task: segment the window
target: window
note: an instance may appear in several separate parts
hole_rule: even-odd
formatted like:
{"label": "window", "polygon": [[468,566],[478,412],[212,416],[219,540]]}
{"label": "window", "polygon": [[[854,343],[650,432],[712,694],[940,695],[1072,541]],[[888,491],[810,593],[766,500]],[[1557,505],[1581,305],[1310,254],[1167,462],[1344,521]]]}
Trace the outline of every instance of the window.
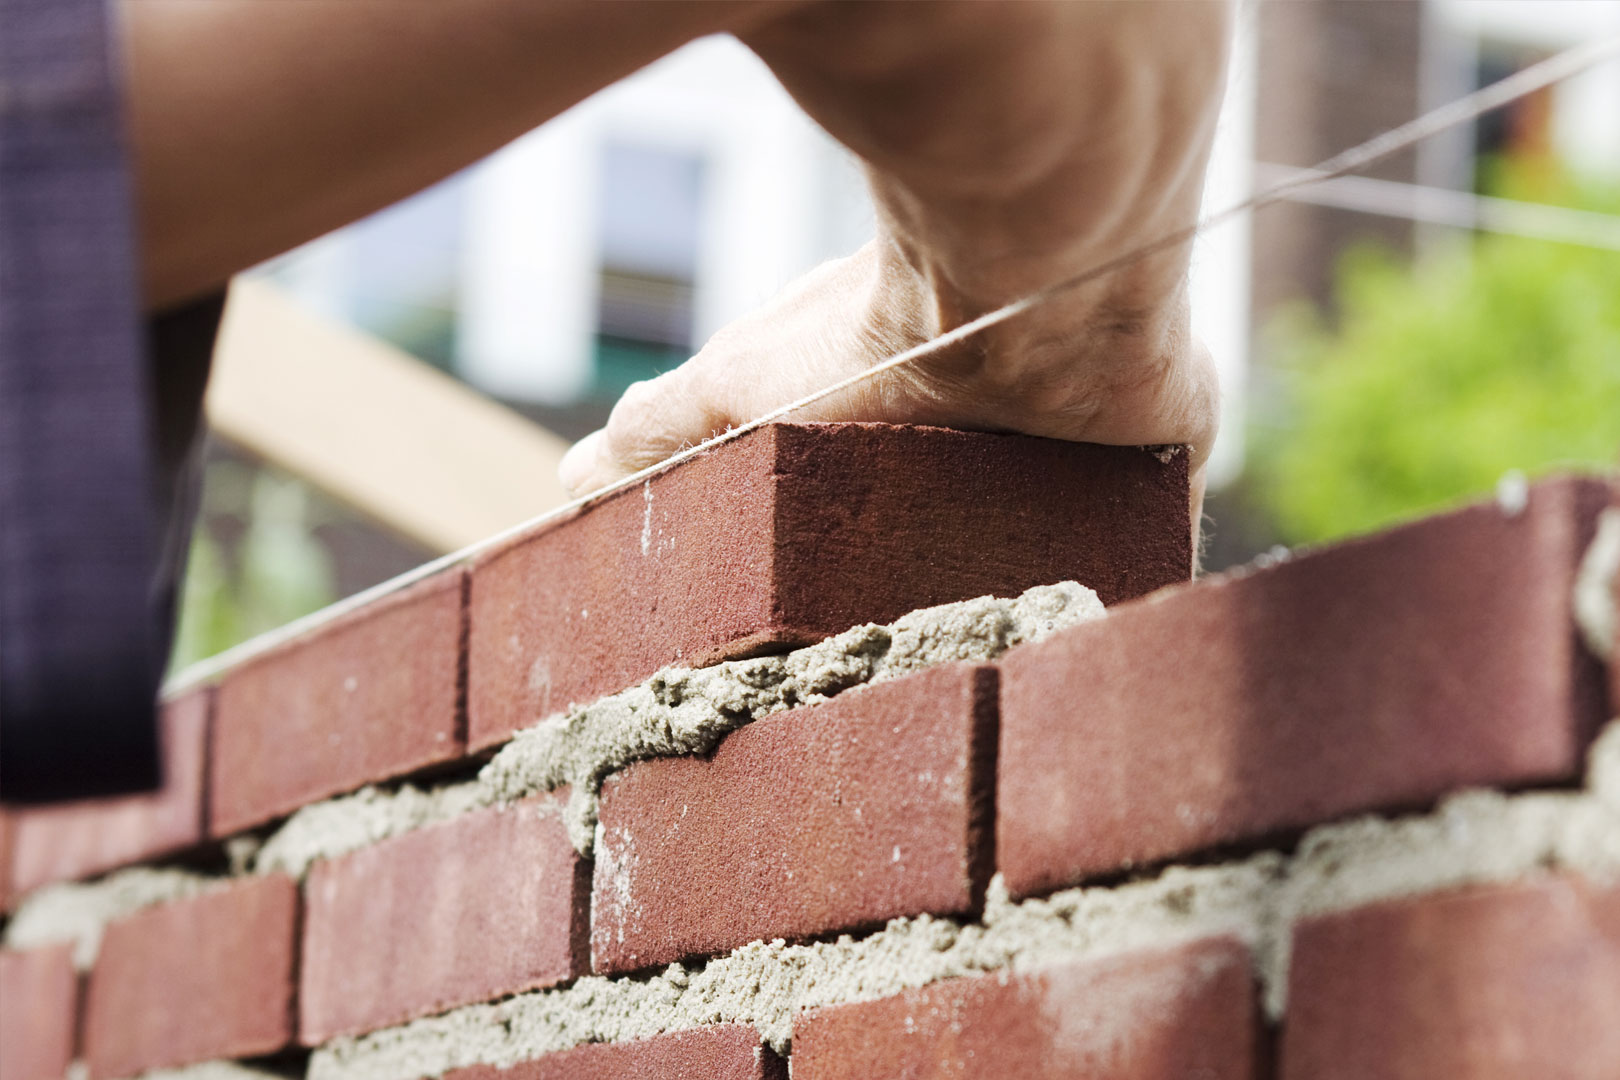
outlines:
{"label": "window", "polygon": [[674,366],[690,356],[693,346],[694,290],[702,214],[704,161],[695,153],[612,141],[603,147],[598,225],[600,259],[598,315],[592,397],[614,399],[629,384]]}

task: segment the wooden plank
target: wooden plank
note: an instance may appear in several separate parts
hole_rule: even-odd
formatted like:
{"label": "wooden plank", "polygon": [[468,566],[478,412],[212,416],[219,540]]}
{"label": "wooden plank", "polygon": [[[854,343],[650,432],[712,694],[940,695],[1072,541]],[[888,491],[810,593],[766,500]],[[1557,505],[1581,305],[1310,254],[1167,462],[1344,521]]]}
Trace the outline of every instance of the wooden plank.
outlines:
{"label": "wooden plank", "polygon": [[155,786],[158,770],[154,703],[163,656],[165,588],[153,524],[166,508],[153,506],[151,428],[134,269],[134,240],[118,86],[110,60],[117,48],[107,7],[101,0],[0,0],[0,741],[0,786],[9,802],[132,792]]}
{"label": "wooden plank", "polygon": [[206,405],[209,421],[220,436],[302,477],[405,536],[441,553],[459,549],[566,502],[555,471],[568,442],[385,342],[306,310],[276,285],[259,279],[238,278],[231,287]]}

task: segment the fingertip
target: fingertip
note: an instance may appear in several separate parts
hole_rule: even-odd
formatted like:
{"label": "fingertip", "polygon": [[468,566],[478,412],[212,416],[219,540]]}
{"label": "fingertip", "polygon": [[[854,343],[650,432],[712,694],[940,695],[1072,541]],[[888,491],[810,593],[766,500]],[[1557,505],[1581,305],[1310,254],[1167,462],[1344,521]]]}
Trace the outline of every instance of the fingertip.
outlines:
{"label": "fingertip", "polygon": [[577,441],[564,455],[558,466],[558,473],[561,484],[571,497],[580,497],[601,484],[594,482],[603,434],[603,430],[598,430]]}

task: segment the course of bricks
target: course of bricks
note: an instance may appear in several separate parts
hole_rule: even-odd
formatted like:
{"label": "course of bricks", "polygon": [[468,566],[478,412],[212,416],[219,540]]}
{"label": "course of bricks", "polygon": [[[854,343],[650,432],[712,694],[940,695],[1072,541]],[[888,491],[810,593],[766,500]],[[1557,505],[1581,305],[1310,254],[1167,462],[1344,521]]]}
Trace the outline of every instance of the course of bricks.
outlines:
{"label": "course of bricks", "polygon": [[[92,1080],[231,1061],[260,1074],[316,1080],[535,1080],[628,1077],[993,1077],[1242,1078],[1620,1076],[1620,750],[1600,786],[1594,744],[1620,743],[1620,669],[1583,645],[1571,598],[1603,513],[1620,514],[1620,484],[1610,477],[1557,477],[1533,485],[1524,503],[1490,500],[1380,534],[1191,582],[1185,454],[877,425],[782,425],[762,430],[391,593],[264,645],[173,689],[164,709],[166,785],[152,796],[0,812],[0,893],[11,916],[0,958],[0,1080],[63,1080],[78,1061]],[[297,809],[373,785],[448,789],[467,780],[517,730],[649,678],[659,669],[783,651],[923,607],[1065,580],[1096,588],[1111,612],[984,662],[953,662],[753,720],[704,754],[640,760],[604,778],[594,847],[577,851],[563,822],[564,789],[362,837],[298,873],[258,872],[250,854]],[[1257,866],[1258,896],[1282,895],[1315,830],[1357,821],[1443,821],[1447,798],[1491,788],[1512,813],[1578,815],[1580,857],[1505,860],[1276,917],[1197,922],[1167,936],[1073,932],[1085,947],[995,946],[1021,924],[1074,904],[1129,922],[1130,890],[1166,881],[1155,917],[1176,920],[1208,898],[1175,876]],[[64,940],[39,939],[25,925],[60,908]],[[167,868],[184,887],[144,885],[149,867]],[[928,959],[974,948],[973,959],[947,971]],[[396,1036],[422,1054],[387,1059]],[[907,953],[907,935],[945,934]]]}

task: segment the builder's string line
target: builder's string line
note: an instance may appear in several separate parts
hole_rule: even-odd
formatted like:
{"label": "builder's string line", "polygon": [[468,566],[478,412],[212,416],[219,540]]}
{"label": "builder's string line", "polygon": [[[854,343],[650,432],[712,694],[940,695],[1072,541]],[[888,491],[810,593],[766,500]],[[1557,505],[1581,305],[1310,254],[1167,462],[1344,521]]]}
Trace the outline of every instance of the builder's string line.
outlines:
{"label": "builder's string line", "polygon": [[439,558],[191,666],[168,681],[166,694],[209,680],[227,668],[411,584],[470,559],[529,530],[564,517],[647,480],[683,462],[876,377],[942,351],[1073,290],[1117,272],[1155,254],[1176,247],[1236,217],[1291,198],[1295,193],[1368,167],[1445,130],[1620,56],[1620,35],[1614,35],[1565,50],[1330,157],[1313,168],[1300,170],[1239,202],[1077,274],[1044,287],[834,383],[781,406],[590,493],[462,549]]}

